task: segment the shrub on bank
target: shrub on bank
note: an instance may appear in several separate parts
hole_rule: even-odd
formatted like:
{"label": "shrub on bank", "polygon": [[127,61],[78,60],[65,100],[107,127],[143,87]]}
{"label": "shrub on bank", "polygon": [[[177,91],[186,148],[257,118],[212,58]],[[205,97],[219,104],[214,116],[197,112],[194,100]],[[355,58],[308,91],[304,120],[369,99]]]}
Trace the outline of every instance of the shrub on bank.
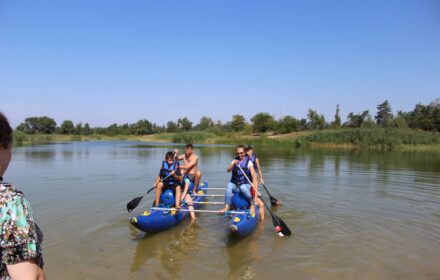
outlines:
{"label": "shrub on bank", "polygon": [[433,145],[440,144],[440,133],[427,132],[418,130],[387,128],[374,128],[370,129],[360,128],[355,129],[346,129],[321,131],[300,137],[295,140],[295,145],[298,147],[306,146],[311,143],[326,144],[334,144],[338,145],[349,144],[359,146],[373,146],[381,148],[392,148],[403,144],[408,145]]}

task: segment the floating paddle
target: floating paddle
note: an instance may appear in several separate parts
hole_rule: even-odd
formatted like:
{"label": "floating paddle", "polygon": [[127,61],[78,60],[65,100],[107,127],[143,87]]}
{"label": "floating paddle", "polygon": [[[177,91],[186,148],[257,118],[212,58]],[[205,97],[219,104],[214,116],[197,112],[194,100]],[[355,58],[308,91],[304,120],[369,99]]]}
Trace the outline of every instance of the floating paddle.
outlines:
{"label": "floating paddle", "polygon": [[[274,215],[261,196],[262,195],[257,196],[261,199],[264,205],[268,211],[272,218],[272,220],[275,230],[281,237],[284,236],[290,236],[291,232],[287,225],[283,222],[284,221],[275,215]],[[252,187],[252,183],[246,174],[243,170],[240,165],[237,165]]]}
{"label": "floating paddle", "polygon": [[[146,193],[145,195],[137,197],[133,199],[129,202],[127,204],[127,211],[130,212],[136,208],[139,204],[142,199],[155,188],[156,188],[156,185],[155,185],[149,189]],[[172,175],[170,173],[169,175],[160,180],[160,182],[162,182],[166,179]]]}

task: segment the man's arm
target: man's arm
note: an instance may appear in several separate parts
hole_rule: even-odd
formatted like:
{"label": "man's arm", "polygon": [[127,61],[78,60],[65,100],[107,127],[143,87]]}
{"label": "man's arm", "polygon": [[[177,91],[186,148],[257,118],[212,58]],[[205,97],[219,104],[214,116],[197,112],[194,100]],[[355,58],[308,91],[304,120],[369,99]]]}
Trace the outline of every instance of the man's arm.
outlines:
{"label": "man's arm", "polygon": [[174,150],[175,159],[179,161],[183,160],[184,159],[184,155],[182,154],[183,155],[179,155],[179,150],[177,149]]}
{"label": "man's arm", "polygon": [[227,172],[231,172],[234,167],[238,162],[238,160],[234,159],[230,164],[227,169]]}
{"label": "man's arm", "polygon": [[27,262],[22,262],[15,264],[6,266],[9,274],[10,275],[12,279],[17,280],[35,279],[36,280],[45,280],[46,278],[44,271],[37,265],[36,264],[32,262],[26,261]]}

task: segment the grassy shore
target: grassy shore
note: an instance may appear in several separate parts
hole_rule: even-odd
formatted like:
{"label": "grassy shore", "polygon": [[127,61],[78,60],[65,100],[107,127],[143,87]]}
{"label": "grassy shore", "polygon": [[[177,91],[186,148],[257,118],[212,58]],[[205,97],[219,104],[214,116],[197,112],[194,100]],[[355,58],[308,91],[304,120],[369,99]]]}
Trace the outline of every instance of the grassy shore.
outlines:
{"label": "grassy shore", "polygon": [[339,149],[354,149],[365,148],[381,150],[395,149],[428,151],[431,150],[440,150],[440,134],[406,129],[391,129],[376,128],[372,129],[347,129],[297,132],[283,135],[269,135],[265,134],[255,135],[249,135],[241,133],[227,133],[221,136],[209,132],[197,131],[174,133],[165,133],[139,136],[131,135],[119,135],[115,136],[99,135],[68,135],[54,134],[48,135],[40,134],[28,135],[18,131],[14,132],[14,139],[15,145],[24,145],[56,142],[77,141],[92,141],[96,140],[109,141],[131,141],[154,142],[181,143],[212,144],[228,144],[235,145],[240,143],[249,145],[282,148],[316,148]]}

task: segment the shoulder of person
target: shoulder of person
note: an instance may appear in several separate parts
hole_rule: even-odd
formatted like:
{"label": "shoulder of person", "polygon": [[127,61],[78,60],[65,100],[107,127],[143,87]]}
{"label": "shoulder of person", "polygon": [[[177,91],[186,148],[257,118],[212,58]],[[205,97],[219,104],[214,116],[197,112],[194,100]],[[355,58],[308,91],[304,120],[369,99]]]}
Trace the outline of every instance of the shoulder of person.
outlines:
{"label": "shoulder of person", "polygon": [[1,184],[0,185],[0,193],[1,195],[0,202],[3,202],[7,200],[10,201],[16,198],[17,197],[24,197],[24,193],[19,190],[12,185],[7,183],[3,183]]}
{"label": "shoulder of person", "polygon": [[248,168],[252,167],[255,165],[252,163],[253,162],[249,160],[248,163]]}

